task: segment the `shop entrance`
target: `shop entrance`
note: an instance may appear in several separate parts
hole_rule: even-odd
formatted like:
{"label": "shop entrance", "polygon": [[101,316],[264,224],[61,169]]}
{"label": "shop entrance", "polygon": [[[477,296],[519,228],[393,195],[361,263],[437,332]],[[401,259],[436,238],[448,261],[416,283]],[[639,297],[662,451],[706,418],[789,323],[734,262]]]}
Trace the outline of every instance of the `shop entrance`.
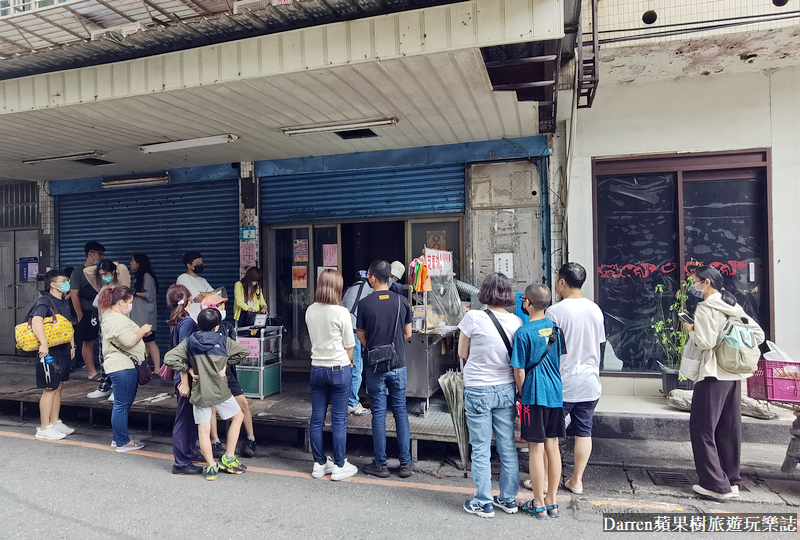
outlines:
{"label": "shop entrance", "polygon": [[434,247],[453,251],[456,268],[460,268],[462,216],[420,219],[309,224],[296,224],[270,227],[265,231],[267,280],[270,313],[281,319],[287,333],[283,341],[283,364],[285,369],[305,370],[310,368],[310,341],[305,320],[306,309],[313,303],[317,276],[323,269],[332,268],[343,273],[345,287],[354,283],[357,270],[366,270],[374,259],[383,259],[389,261],[400,260],[406,267],[412,258],[420,255],[423,246],[427,243]]}

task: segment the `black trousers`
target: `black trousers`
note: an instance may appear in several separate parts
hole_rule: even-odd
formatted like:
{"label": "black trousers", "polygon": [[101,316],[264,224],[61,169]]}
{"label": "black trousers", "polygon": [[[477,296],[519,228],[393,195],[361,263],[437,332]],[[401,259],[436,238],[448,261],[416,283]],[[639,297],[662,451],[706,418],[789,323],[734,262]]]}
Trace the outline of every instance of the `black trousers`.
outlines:
{"label": "black trousers", "polygon": [[731,491],[731,485],[741,485],[740,466],[741,442],[741,381],[720,381],[714,378],[707,378],[695,385],[690,416],[690,435],[696,470],[701,487],[719,493],[727,493]]}

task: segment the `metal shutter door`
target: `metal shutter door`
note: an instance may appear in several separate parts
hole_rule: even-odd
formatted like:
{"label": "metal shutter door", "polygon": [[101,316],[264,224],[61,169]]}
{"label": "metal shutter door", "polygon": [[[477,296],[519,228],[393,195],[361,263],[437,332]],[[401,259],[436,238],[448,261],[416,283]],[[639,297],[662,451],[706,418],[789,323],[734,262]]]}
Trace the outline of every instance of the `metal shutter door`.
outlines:
{"label": "metal shutter door", "polygon": [[106,247],[106,258],[129,265],[132,254],[143,253],[149,256],[159,282],[157,341],[163,355],[168,348],[170,327],[164,322],[170,317],[165,298],[167,289],[185,269],[181,258],[186,251],[195,250],[203,253],[205,268],[203,275],[213,286],[226,286],[232,299],[234,282],[239,279],[239,221],[238,180],[227,180],[210,183],[173,184],[165,186],[111,190],[58,196],[57,260],[60,268],[81,265],[85,260],[83,246],[87,241],[96,240]]}
{"label": "metal shutter door", "polygon": [[366,169],[298,175],[262,177],[260,181],[262,202],[262,222],[283,223],[338,220],[357,218],[362,219],[464,212],[465,200],[465,164],[454,165]]}

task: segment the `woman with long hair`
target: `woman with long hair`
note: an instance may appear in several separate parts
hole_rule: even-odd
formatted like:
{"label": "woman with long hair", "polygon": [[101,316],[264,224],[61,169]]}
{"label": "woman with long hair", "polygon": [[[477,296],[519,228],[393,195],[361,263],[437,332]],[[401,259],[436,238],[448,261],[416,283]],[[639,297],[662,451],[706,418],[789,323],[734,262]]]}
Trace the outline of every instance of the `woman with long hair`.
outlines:
{"label": "woman with long hair", "polygon": [[252,326],[256,313],[267,313],[267,307],[262,290],[262,285],[263,276],[261,270],[257,267],[251,267],[247,271],[242,279],[234,284],[234,318],[238,323],[239,326]]}
{"label": "woman with long hair", "polygon": [[144,444],[131,439],[128,432],[128,419],[130,408],[135,398],[138,384],[137,369],[130,357],[136,358],[140,362],[145,361],[145,348],[141,338],[151,330],[150,325],[146,324],[139,328],[127,315],[132,310],[133,290],[124,286],[104,288],[98,298],[98,308],[102,314],[101,327],[103,346],[103,368],[113,384],[115,395],[111,418],[113,437],[117,452],[126,452],[143,448]]}
{"label": "woman with long hair", "polygon": [[[156,301],[158,289],[158,281],[152,269],[149,257],[144,254],[134,254],[131,259],[130,268],[134,273],[131,287],[134,292],[133,310],[130,315],[132,320],[139,325],[148,324],[155,330],[157,323],[157,310]],[[156,333],[154,331],[143,338],[147,352],[153,361],[155,374],[160,370],[160,352],[156,343]]]}
{"label": "woman with long hair", "polygon": [[[85,268],[84,273],[88,282],[99,293],[94,302],[95,308],[91,316],[97,319],[100,326],[100,332],[102,332],[102,324],[103,312],[98,307],[99,295],[104,289],[120,287],[130,287],[130,276],[126,265],[104,259],[97,265]],[[112,384],[111,380],[104,371],[102,361],[98,375],[98,388],[87,394],[87,398],[94,399],[108,397],[109,401],[113,401]],[[103,340],[101,339],[100,357],[103,358]]]}
{"label": "woman with long hair", "polygon": [[[311,342],[311,370],[310,381],[312,397],[312,412],[309,435],[314,461],[312,476],[317,479],[331,473],[331,480],[338,481],[356,474],[359,470],[345,459],[347,428],[346,420],[352,379],[353,353],[355,342],[349,310],[342,305],[343,277],[338,271],[327,269],[322,272],[318,279],[314,303],[308,307],[305,317]],[[333,460],[324,455],[322,431],[329,403],[331,407],[332,434],[334,454]]]}
{"label": "woman with long hair", "polygon": [[[173,454],[175,462],[172,468],[173,474],[199,474],[203,472],[203,467],[196,465],[191,461],[200,456],[200,451],[197,443],[198,439],[198,431],[194,419],[192,405],[187,397],[182,396],[179,390],[181,382],[180,374],[175,372],[173,380],[176,391],[177,400],[173,430]],[[172,309],[168,323],[172,327],[171,331],[170,348],[173,348],[199,329],[194,320],[190,317],[188,309],[192,301],[192,295],[184,285],[171,285],[168,290],[166,296],[167,306]]]}
{"label": "woman with long hair", "polygon": [[764,341],[764,332],[752,317],[746,314],[732,293],[724,289],[723,275],[716,269],[710,266],[702,266],[696,269],[692,277],[691,294],[703,300],[697,304],[693,324],[684,324],[690,340],[701,353],[699,373],[695,381],[690,417],[690,436],[699,484],[692,486],[695,492],[706,497],[722,500],[739,496],[741,439],[741,382],[752,375],[731,373],[719,366],[715,352],[723,328],[729,319],[737,319],[750,328],[759,344]]}
{"label": "woman with long hair", "polygon": [[[472,447],[472,477],[477,489],[473,498],[464,502],[463,507],[467,512],[488,518],[493,517],[495,505],[508,514],[517,512],[516,496],[519,488],[519,471],[514,429],[516,414],[514,373],[510,365],[510,351],[516,331],[522,326],[522,321],[504,308],[515,304],[511,280],[502,273],[489,273],[480,287],[479,301],[489,309],[469,311],[459,324],[460,334],[458,348],[459,357],[466,361],[463,371],[465,414]],[[493,433],[501,463],[499,497],[491,495],[491,446]]]}

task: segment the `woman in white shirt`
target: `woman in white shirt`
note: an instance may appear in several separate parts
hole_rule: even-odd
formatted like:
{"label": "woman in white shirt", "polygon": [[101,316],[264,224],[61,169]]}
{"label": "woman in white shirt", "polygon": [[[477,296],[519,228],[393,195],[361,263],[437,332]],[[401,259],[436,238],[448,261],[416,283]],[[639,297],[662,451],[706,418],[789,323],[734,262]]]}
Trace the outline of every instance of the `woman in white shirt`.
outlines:
{"label": "woman in white shirt", "polygon": [[[317,479],[331,473],[331,480],[337,481],[355,475],[359,470],[345,459],[347,428],[348,400],[351,390],[354,338],[350,314],[342,304],[343,278],[337,270],[323,270],[318,279],[314,302],[306,311],[305,317],[311,342],[311,370],[310,381],[312,396],[312,412],[309,437],[314,461],[312,476]],[[322,431],[329,403],[331,408],[332,435],[334,451],[334,460],[324,455]]]}
{"label": "woman in white shirt", "polygon": [[[510,366],[510,351],[515,332],[523,323],[518,317],[506,311],[505,306],[515,305],[511,281],[502,273],[491,273],[485,279],[479,292],[479,301],[489,307],[485,311],[475,310],[468,312],[459,325],[460,331],[458,353],[466,362],[463,372],[465,391],[465,412],[472,448],[472,478],[477,488],[475,496],[463,504],[465,511],[484,517],[493,517],[495,505],[508,514],[517,512],[516,498],[519,480],[518,458],[514,438],[514,426],[516,411],[515,398],[516,392],[513,370]],[[500,482],[500,497],[491,496],[491,445],[493,432],[501,463]]]}

